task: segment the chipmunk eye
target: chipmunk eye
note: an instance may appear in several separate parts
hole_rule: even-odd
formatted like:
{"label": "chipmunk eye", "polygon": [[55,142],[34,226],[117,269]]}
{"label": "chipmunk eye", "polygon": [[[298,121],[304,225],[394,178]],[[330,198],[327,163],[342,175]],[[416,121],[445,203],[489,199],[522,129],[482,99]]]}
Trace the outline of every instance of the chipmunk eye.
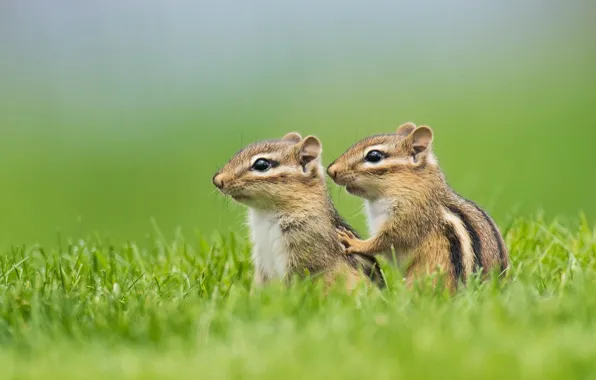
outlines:
{"label": "chipmunk eye", "polygon": [[260,172],[264,172],[270,169],[272,165],[272,163],[268,160],[263,158],[259,158],[253,163],[252,168],[252,169]]}
{"label": "chipmunk eye", "polygon": [[371,150],[373,151],[368,152],[366,156],[365,157],[365,161],[369,162],[374,163],[380,162],[385,157],[383,153],[377,150]]}

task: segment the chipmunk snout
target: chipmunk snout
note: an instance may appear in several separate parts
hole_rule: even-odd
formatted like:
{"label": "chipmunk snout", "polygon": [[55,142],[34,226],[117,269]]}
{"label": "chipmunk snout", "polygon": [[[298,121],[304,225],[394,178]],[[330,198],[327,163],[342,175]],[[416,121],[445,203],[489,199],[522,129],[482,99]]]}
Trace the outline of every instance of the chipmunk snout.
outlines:
{"label": "chipmunk snout", "polygon": [[328,174],[335,183],[341,186],[347,185],[346,184],[346,171],[342,164],[338,164],[334,163],[327,168],[327,172]]}
{"label": "chipmunk snout", "polygon": [[328,167],[327,172],[330,177],[334,179],[337,175],[337,167],[333,164]]}
{"label": "chipmunk snout", "polygon": [[219,189],[221,189],[224,187],[225,183],[226,177],[224,174],[220,173],[216,173],[213,178],[212,181],[215,186]]}

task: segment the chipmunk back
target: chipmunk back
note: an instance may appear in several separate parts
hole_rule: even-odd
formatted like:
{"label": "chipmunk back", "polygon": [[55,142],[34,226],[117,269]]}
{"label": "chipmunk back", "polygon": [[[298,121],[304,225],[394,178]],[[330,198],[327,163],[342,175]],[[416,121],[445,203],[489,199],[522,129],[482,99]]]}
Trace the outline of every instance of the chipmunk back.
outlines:
{"label": "chipmunk back", "polygon": [[214,185],[224,194],[249,207],[248,220],[253,246],[252,257],[255,267],[255,283],[260,284],[274,280],[285,280],[294,275],[302,275],[306,273],[323,275],[330,283],[337,275],[344,275],[356,281],[361,273],[381,287],[385,284],[375,258],[359,255],[349,258],[344,253],[344,249],[336,233],[336,228],[341,226],[353,231],[338,214],[329,196],[324,179],[324,170],[321,164],[321,143],[315,136],[309,136],[303,139],[298,133],[289,133],[281,139],[264,141],[249,145],[236,154],[213,178]]}
{"label": "chipmunk back", "polygon": [[432,272],[438,267],[449,275],[447,281],[452,288],[459,282],[465,282],[476,271],[486,272],[493,270],[505,271],[508,265],[507,250],[497,226],[487,213],[474,203],[458,195],[447,183],[432,149],[433,131],[427,126],[416,127],[413,123],[405,123],[395,133],[371,136],[356,143],[328,167],[328,173],[337,184],[345,186],[348,192],[364,199],[372,237],[364,241],[354,237],[349,231],[339,231],[343,243],[348,246],[347,251],[370,255],[383,254],[389,256],[392,248],[396,250],[398,261],[408,263],[407,278],[410,282],[420,274]]}

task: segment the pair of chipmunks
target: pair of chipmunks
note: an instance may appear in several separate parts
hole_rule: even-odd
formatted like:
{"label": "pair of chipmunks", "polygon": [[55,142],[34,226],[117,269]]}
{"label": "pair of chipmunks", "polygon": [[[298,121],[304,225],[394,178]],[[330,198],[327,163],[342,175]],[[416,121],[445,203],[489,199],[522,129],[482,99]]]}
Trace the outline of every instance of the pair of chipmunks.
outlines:
{"label": "pair of chipmunks", "polygon": [[303,138],[294,131],[277,140],[262,141],[248,146],[236,154],[213,178],[213,184],[224,194],[249,207],[248,220],[253,246],[252,257],[255,267],[255,283],[259,285],[274,280],[286,280],[295,275],[319,275],[329,285],[342,275],[352,284],[364,279],[384,288],[385,283],[375,255],[382,255],[399,265],[405,265],[405,280],[410,285],[419,277],[439,271],[444,277],[444,284],[453,291],[477,272],[483,277],[491,271],[504,272],[508,266],[508,254],[502,237],[493,220],[476,204],[461,197],[449,187],[432,151],[433,131],[428,127],[405,122],[394,133],[371,136],[356,143],[328,167],[327,172],[336,184],[344,186],[349,193],[363,198],[372,237],[364,241],[340,216],[330,198],[321,161],[322,144],[314,135]]}

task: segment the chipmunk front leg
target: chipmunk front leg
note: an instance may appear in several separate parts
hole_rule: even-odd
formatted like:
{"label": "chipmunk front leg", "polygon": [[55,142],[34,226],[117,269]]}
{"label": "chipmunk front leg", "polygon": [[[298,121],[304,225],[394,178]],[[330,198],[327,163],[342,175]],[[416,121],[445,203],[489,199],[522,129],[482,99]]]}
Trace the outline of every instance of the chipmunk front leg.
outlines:
{"label": "chipmunk front leg", "polygon": [[344,228],[338,228],[337,231],[340,242],[344,245],[346,254],[351,254],[356,253],[371,256],[385,252],[391,248],[391,243],[386,240],[382,234],[366,240],[359,239],[350,231]]}

